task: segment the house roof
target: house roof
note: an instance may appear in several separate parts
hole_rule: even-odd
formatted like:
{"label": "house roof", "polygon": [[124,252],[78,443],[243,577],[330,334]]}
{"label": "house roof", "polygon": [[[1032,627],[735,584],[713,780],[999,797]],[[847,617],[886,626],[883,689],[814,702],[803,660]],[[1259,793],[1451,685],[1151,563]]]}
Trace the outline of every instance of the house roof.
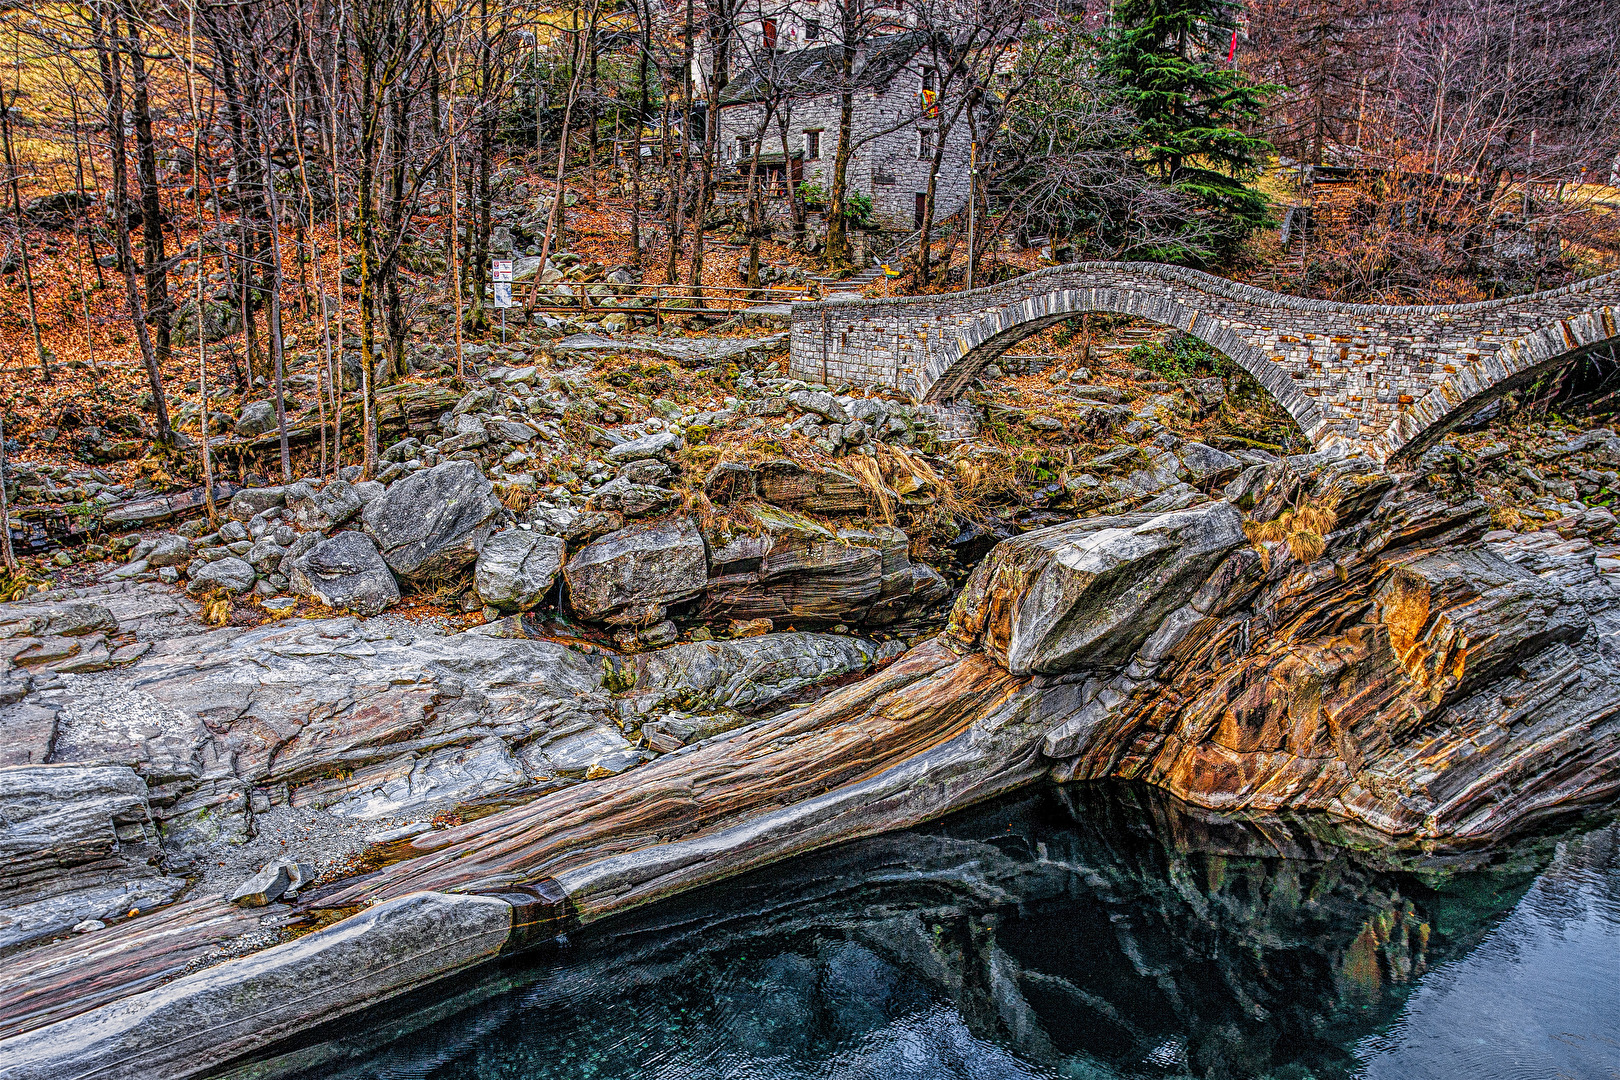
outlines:
{"label": "house roof", "polygon": [[[773,84],[779,94],[790,97],[811,97],[836,92],[842,45],[834,44],[771,54],[729,83],[721,97],[721,106],[758,102],[770,98]],[[882,92],[918,51],[928,44],[930,35],[923,30],[873,37],[861,47],[856,56],[853,77],[855,88]]]}

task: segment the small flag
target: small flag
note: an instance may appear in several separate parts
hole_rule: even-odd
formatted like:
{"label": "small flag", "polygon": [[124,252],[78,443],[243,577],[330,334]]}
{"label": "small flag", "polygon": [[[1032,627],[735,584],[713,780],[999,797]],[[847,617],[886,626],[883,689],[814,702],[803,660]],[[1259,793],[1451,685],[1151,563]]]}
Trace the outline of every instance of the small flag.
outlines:
{"label": "small flag", "polygon": [[1235,52],[1238,36],[1238,30],[1234,27],[1232,34],[1228,57],[1229,63],[1235,59]]}

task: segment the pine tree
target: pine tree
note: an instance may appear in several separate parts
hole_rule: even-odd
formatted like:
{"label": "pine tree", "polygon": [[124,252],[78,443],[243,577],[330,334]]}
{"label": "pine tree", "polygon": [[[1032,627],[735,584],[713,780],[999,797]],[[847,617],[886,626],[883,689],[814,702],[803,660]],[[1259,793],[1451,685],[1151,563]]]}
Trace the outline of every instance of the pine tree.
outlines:
{"label": "pine tree", "polygon": [[1240,239],[1269,221],[1269,204],[1264,195],[1246,185],[1258,175],[1272,147],[1267,141],[1244,131],[1259,119],[1264,101],[1280,87],[1253,84],[1241,73],[1223,66],[1236,24],[1237,5],[1229,0],[1125,0],[1115,9],[1116,26],[1105,42],[1102,68],[1117,84],[1140,124],[1136,156],[1143,166],[1192,199],[1201,210],[1185,224],[1180,243],[1157,254],[1166,260],[1204,262],[1227,257]]}

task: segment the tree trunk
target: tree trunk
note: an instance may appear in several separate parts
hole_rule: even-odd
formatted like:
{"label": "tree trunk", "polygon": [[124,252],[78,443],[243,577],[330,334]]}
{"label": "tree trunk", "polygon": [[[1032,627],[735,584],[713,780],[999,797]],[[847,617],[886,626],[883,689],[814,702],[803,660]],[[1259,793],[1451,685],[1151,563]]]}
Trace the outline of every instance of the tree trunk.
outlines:
{"label": "tree trunk", "polygon": [[696,209],[693,216],[693,250],[689,266],[688,283],[694,296],[702,297],[705,222],[713,197],[713,172],[718,149],[720,97],[727,83],[731,37],[733,29],[729,6],[710,3],[710,31],[712,64],[706,101],[704,142]]}
{"label": "tree trunk", "polygon": [[[753,141],[753,148],[748,179],[748,268],[745,283],[752,289],[760,289],[760,252],[762,211],[759,181],[759,166],[764,138],[768,129],[771,113],[770,105],[765,105]],[[787,158],[784,162],[784,176],[787,169]],[[758,299],[757,293],[750,298]]]}
{"label": "tree trunk", "polygon": [[148,80],[135,15],[132,11],[125,16],[129,33],[131,73],[131,110],[136,141],[139,188],[141,192],[143,263],[147,318],[152,330],[154,354],[160,367],[168,361],[171,353],[171,306],[168,295],[163,225],[152,122],[150,113]]}
{"label": "tree trunk", "polygon": [[641,232],[641,132],[647,118],[649,106],[650,15],[643,6],[638,8],[638,17],[642,23],[638,67],[639,105],[633,117],[633,136],[631,142],[631,248],[634,263],[639,270],[643,256]]}
{"label": "tree trunk", "polygon": [[0,133],[3,133],[5,158],[12,198],[30,327],[43,382],[52,383],[52,376],[47,353],[42,343],[26,235],[26,221],[21,203],[18,173],[10,132],[9,109],[1,92],[0,95]]}
{"label": "tree trunk", "polygon": [[848,272],[851,268],[845,216],[845,202],[848,190],[847,173],[852,154],[853,86],[853,71],[855,55],[855,7],[849,0],[843,4],[844,20],[844,33],[840,56],[839,126],[833,173],[828,200],[828,225],[826,245],[826,259],[829,270],[835,274]]}
{"label": "tree trunk", "polygon": [[281,468],[283,483],[292,481],[285,411],[284,354],[282,325],[281,290],[283,274],[279,228],[279,215],[274,188],[274,173],[268,143],[263,146],[264,199],[268,210],[268,219],[271,244],[271,277],[268,301],[268,316],[273,375],[272,383],[277,419]]}
{"label": "tree trunk", "polygon": [[124,122],[123,79],[120,51],[122,43],[116,36],[116,17],[110,14],[106,24],[114,36],[109,40],[103,30],[98,16],[93,16],[93,29],[107,100],[107,124],[111,142],[113,211],[117,255],[124,272],[127,308],[150,384],[157,421],[157,442],[165,448],[172,446],[173,436],[161,376],[142,309],[130,239],[127,188],[127,165]]}

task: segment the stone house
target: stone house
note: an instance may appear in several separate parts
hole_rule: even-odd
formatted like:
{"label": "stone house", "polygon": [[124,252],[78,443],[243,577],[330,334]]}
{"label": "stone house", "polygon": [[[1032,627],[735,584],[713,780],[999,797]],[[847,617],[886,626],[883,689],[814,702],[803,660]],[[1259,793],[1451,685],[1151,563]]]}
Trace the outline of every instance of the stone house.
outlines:
{"label": "stone house", "polygon": [[[853,150],[847,174],[850,191],[871,197],[877,224],[889,230],[910,231],[920,225],[927,180],[939,128],[938,77],[928,34],[916,31],[875,37],[860,46],[854,68]],[[769,217],[786,217],[785,182],[802,180],[830,191],[839,127],[839,96],[836,85],[840,45],[829,44],[764,55],[773,70],[748,69],[735,76],[722,94],[719,125],[723,161],[734,179],[721,190],[739,198],[763,109],[769,108],[773,75],[778,108],[786,111],[788,136],[785,152],[778,117],[770,117],[761,154]],[[950,131],[936,186],[936,222],[956,212],[966,205],[969,190],[970,126],[965,114]]]}

